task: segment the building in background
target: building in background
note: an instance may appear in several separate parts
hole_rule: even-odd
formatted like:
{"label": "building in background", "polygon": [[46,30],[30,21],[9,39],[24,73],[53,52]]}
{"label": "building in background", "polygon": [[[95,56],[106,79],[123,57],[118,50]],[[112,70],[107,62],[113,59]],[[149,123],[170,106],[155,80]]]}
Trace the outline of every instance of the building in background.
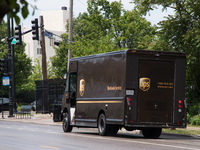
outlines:
{"label": "building in background", "polygon": [[[61,10],[51,11],[41,11],[40,14],[41,15],[43,16],[44,24],[44,29],[49,31],[55,34],[60,36],[62,34],[66,32],[66,28],[65,27],[69,18],[69,12],[67,9],[67,7],[62,7],[62,9]],[[40,41],[34,40],[32,40],[32,34],[31,32],[29,33],[24,35],[22,39],[26,44],[25,51],[29,58],[30,57],[34,61],[34,60],[42,55],[42,50],[40,45]],[[50,34],[46,32],[45,35],[45,42],[46,54],[47,62],[50,61],[50,57],[54,56],[55,54],[55,50],[53,47],[55,42],[61,41],[61,38],[57,36]],[[30,30],[31,26],[30,28],[23,28],[23,32]],[[40,19],[41,18],[38,18],[38,22]],[[34,62],[33,62],[33,65],[35,65]],[[41,39],[40,36],[39,39]],[[40,22],[39,25],[40,27]],[[39,31],[40,33],[40,28]]]}

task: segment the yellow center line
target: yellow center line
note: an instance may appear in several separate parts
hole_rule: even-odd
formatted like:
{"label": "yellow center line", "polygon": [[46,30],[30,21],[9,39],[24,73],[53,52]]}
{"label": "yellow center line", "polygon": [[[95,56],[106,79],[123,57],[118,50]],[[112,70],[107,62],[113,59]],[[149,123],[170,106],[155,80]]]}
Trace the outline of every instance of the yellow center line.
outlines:
{"label": "yellow center line", "polygon": [[61,149],[59,148],[53,147],[40,145],[40,147],[42,147],[54,149]]}

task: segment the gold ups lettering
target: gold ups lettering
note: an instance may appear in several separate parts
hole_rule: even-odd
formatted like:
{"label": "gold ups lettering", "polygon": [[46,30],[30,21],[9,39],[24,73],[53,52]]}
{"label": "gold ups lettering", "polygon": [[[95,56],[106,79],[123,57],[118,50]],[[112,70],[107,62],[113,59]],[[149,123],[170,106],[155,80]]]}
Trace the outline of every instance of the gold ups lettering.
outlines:
{"label": "gold ups lettering", "polygon": [[143,91],[148,91],[150,88],[150,79],[148,78],[140,78],[139,84],[139,88]]}
{"label": "gold ups lettering", "polygon": [[86,80],[82,79],[80,81],[80,85],[79,90],[80,96],[83,96],[84,95],[85,81]]}
{"label": "gold ups lettering", "polygon": [[173,87],[173,83],[171,82],[157,82],[157,88],[166,89],[172,89]]}
{"label": "gold ups lettering", "polygon": [[107,90],[122,90],[121,86],[107,86]]}

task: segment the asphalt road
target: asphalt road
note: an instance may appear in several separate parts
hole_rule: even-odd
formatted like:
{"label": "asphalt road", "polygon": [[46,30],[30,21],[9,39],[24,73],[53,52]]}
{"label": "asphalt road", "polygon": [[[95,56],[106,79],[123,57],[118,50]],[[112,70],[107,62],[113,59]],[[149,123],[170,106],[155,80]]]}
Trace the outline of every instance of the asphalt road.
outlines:
{"label": "asphalt road", "polygon": [[63,133],[61,126],[42,125],[26,123],[0,121],[0,149],[3,150],[52,150],[56,149],[65,150],[127,150],[167,150],[171,149],[176,150],[200,150],[200,139],[195,137],[187,136],[167,135],[163,134],[159,139],[146,139],[141,135],[132,134],[130,131],[129,133],[123,132],[119,132],[117,136],[113,137],[109,136],[103,137],[98,135],[97,129],[82,129],[74,128],[72,133]]}

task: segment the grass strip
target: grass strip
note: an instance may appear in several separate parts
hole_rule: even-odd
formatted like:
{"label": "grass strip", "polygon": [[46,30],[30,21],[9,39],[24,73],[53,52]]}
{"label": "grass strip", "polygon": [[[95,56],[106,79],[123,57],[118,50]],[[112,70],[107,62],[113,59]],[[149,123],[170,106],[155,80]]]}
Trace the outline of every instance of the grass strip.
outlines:
{"label": "grass strip", "polygon": [[190,135],[199,135],[200,137],[200,130],[195,130],[181,129],[177,129],[173,130],[169,129],[163,129],[162,132],[167,133],[181,134]]}

